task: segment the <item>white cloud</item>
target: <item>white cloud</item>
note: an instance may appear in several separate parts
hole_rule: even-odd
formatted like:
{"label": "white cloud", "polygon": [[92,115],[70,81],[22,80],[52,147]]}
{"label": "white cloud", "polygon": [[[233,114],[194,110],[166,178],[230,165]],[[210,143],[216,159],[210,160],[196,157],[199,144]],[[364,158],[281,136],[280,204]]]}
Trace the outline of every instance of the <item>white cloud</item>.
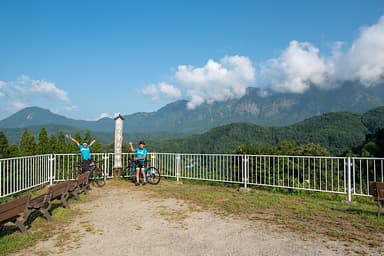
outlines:
{"label": "white cloud", "polygon": [[159,91],[165,95],[166,95],[173,98],[179,98],[183,95],[181,95],[181,91],[175,87],[169,84],[162,82],[158,84],[159,88]]}
{"label": "white cloud", "polygon": [[335,78],[341,80],[358,80],[366,86],[376,85],[384,80],[384,16],[379,19],[378,23],[371,26],[361,28],[359,36],[352,44],[352,45],[345,54],[339,53],[333,58],[334,66],[337,67],[336,71]]}
{"label": "white cloud", "polygon": [[309,42],[300,42],[293,39],[277,58],[270,59],[260,65],[258,84],[255,84],[256,73],[250,58],[243,56],[228,56],[218,61],[210,59],[204,66],[196,67],[189,65],[179,65],[172,81],[177,86],[164,83],[152,84],[143,89],[141,93],[148,96],[157,101],[165,97],[179,98],[183,97],[188,100],[187,107],[192,109],[204,103],[211,103],[245,96],[247,86],[255,85],[263,89],[263,96],[269,95],[269,88],[280,92],[303,93],[312,86],[324,89],[331,89],[347,81],[358,81],[369,87],[384,82],[384,16],[379,19],[378,23],[371,26],[361,28],[359,35],[349,46],[346,42],[337,41],[331,43],[331,52],[327,55],[321,54],[319,48]]}
{"label": "white cloud", "polygon": [[21,75],[14,81],[0,81],[0,96],[3,96],[0,102],[0,106],[3,111],[2,115],[7,115],[26,107],[31,106],[37,106],[53,110],[63,109],[71,107],[71,102],[67,92],[57,87],[54,83],[43,80],[34,80],[25,75]]}
{"label": "white cloud", "polygon": [[[269,87],[277,91],[286,92],[301,93],[313,86],[328,89],[341,84],[344,81],[358,81],[367,86],[373,86],[384,81],[384,16],[379,19],[378,23],[368,27],[361,28],[358,38],[353,41],[350,47],[346,47],[346,43],[342,42],[334,42],[331,56],[321,56],[318,48],[308,42],[302,42],[292,41],[287,49],[284,50],[278,58],[268,60],[265,64],[261,65],[262,87]],[[343,51],[343,46],[347,49]]]}
{"label": "white cloud", "polygon": [[111,115],[107,113],[101,113],[97,119],[95,120],[99,120],[103,118],[111,118]]}
{"label": "white cloud", "polygon": [[164,82],[161,82],[157,84],[153,84],[149,85],[139,92],[147,96],[151,97],[151,99],[155,101],[159,101],[160,99],[165,97],[168,98],[176,99],[181,97],[182,95],[181,91],[177,88],[174,86]]}
{"label": "white cloud", "polygon": [[216,62],[213,60],[209,60],[205,66],[196,68],[184,65],[179,66],[175,76],[179,83],[187,88],[187,92],[186,93],[189,101],[187,106],[192,109],[205,102],[208,103],[212,103],[216,101],[223,101],[234,98],[238,98],[244,95],[247,87],[254,83],[255,79],[255,70],[251,62],[247,57],[241,56],[230,56],[223,58],[220,62]]}
{"label": "white cloud", "polygon": [[284,92],[302,93],[309,88],[311,84],[318,85],[322,85],[329,72],[329,68],[323,58],[319,56],[319,50],[311,44],[307,42],[302,42],[292,41],[287,49],[282,52],[281,56],[277,59],[271,59],[261,68],[261,75],[266,78],[271,88],[277,91]]}
{"label": "white cloud", "polygon": [[65,91],[58,88],[53,83],[45,81],[38,80],[32,81],[32,85],[33,85],[30,90],[33,94],[34,92],[38,93],[50,95],[59,99],[63,101],[68,102],[70,101],[66,91],[65,93]]}
{"label": "white cloud", "polygon": [[4,95],[6,94],[2,91],[5,90],[2,88],[5,88],[6,84],[4,81],[0,81],[0,97],[6,96]]}

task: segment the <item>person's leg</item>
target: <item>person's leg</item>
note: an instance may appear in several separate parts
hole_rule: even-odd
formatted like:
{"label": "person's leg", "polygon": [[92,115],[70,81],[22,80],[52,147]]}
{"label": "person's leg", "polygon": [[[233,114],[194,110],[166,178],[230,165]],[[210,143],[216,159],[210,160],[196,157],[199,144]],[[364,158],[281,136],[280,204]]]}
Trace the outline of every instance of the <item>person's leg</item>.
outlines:
{"label": "person's leg", "polygon": [[140,169],[138,168],[136,168],[136,181],[135,185],[138,185],[140,182],[139,177],[139,173]]}
{"label": "person's leg", "polygon": [[145,169],[143,168],[141,168],[141,173],[143,177],[143,181],[145,185],[147,181],[146,180]]}
{"label": "person's leg", "polygon": [[90,162],[89,160],[82,160],[82,171],[83,173],[89,170],[89,166]]}

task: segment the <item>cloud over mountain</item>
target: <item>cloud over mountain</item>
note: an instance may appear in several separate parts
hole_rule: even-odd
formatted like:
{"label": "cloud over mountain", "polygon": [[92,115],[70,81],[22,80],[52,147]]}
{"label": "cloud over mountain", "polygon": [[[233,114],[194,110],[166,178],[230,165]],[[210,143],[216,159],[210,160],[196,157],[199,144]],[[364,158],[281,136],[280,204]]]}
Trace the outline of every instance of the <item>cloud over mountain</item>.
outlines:
{"label": "cloud over mountain", "polygon": [[157,100],[163,95],[172,96],[176,98],[182,97],[182,92],[189,101],[187,107],[192,109],[204,103],[211,103],[217,101],[224,101],[229,99],[242,97],[246,93],[246,88],[254,83],[255,79],[255,70],[249,58],[242,56],[226,56],[218,62],[211,59],[202,67],[194,67],[190,65],[179,65],[173,78],[179,87],[165,83],[160,83],[157,85],[150,85],[142,90],[143,94],[151,96],[152,100]]}
{"label": "cloud over mountain", "polygon": [[302,93],[311,86],[327,89],[338,85],[345,81],[358,81],[365,86],[373,86],[384,81],[384,17],[381,17],[376,25],[361,28],[358,38],[354,40],[349,48],[343,49],[345,43],[336,41],[333,45],[335,46],[330,56],[321,56],[319,49],[309,42],[305,42],[291,41],[287,49],[283,50],[281,54],[278,58],[271,59],[262,65],[261,72],[264,87],[269,87],[277,91],[283,92]]}
{"label": "cloud over mountain", "polygon": [[0,81],[0,105],[3,110],[7,112],[14,112],[26,107],[37,105],[46,107],[52,109],[71,107],[71,101],[66,91],[59,88],[53,83],[45,80],[34,80],[27,76],[22,75],[14,81]]}
{"label": "cloud over mountain", "polygon": [[173,79],[173,85],[167,83],[167,90],[161,91],[161,84],[148,86],[143,90],[144,94],[149,95],[155,100],[159,100],[163,96],[173,95],[178,98],[185,97],[188,101],[187,107],[192,109],[202,104],[242,97],[245,93],[246,86],[254,86],[280,92],[303,93],[312,86],[322,89],[331,89],[339,86],[346,81],[358,82],[365,86],[374,86],[384,81],[384,15],[376,24],[360,28],[358,37],[349,45],[345,42],[330,42],[333,48],[330,54],[326,55],[322,54],[319,48],[310,42],[300,42],[296,40],[292,40],[287,48],[281,51],[278,57],[269,59],[260,65],[257,71],[249,58],[245,56],[227,56],[219,61],[209,59],[203,67],[194,67],[190,65],[179,65]]}
{"label": "cloud over mountain", "polygon": [[205,102],[210,103],[217,101],[223,101],[234,98],[238,98],[244,95],[247,87],[255,81],[255,70],[251,62],[247,57],[239,56],[229,56],[223,58],[220,62],[216,62],[210,59],[204,67],[196,68],[184,65],[179,66],[175,76],[179,83],[186,87],[186,93],[189,100],[187,107],[189,108],[193,108]]}

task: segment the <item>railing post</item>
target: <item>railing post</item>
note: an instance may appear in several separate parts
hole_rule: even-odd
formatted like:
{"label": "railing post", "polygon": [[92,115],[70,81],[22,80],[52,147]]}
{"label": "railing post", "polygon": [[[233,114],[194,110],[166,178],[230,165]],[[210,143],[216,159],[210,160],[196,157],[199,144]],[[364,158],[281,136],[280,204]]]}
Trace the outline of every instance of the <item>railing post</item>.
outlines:
{"label": "railing post", "polygon": [[248,160],[248,156],[247,155],[243,155],[242,162],[243,175],[244,183],[244,189],[247,189],[248,178],[249,172]]}
{"label": "railing post", "polygon": [[176,157],[176,180],[178,184],[180,181],[180,168],[181,158],[180,154],[177,154]]}
{"label": "railing post", "polygon": [[54,178],[53,169],[53,163],[54,159],[55,159],[53,154],[50,154],[48,159],[49,163],[49,181],[51,186],[53,183]]}
{"label": "railing post", "polygon": [[151,166],[157,167],[155,162],[156,156],[153,152],[151,155]]}
{"label": "railing post", "polygon": [[3,174],[2,169],[2,161],[0,161],[0,197],[1,199],[3,195],[2,184],[2,178]]}
{"label": "railing post", "polygon": [[347,184],[348,182],[347,186],[348,198],[348,202],[351,202],[352,200],[352,190],[351,183],[352,185],[351,180],[351,159],[352,158],[348,157],[347,164],[348,168],[347,166]]}
{"label": "railing post", "polygon": [[106,181],[107,176],[108,174],[109,176],[109,172],[107,175],[107,168],[109,166],[108,164],[109,158],[107,153],[104,153],[103,157],[104,163],[104,173],[102,173],[104,181]]}

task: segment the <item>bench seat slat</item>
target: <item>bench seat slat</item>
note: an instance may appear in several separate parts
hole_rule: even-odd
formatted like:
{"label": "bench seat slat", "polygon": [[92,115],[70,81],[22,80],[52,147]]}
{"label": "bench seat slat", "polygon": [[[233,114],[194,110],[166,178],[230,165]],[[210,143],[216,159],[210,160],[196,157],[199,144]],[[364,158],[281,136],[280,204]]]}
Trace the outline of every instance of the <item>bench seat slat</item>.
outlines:
{"label": "bench seat slat", "polygon": [[25,224],[28,219],[30,212],[28,209],[28,207],[31,196],[29,193],[21,198],[5,203],[0,205],[0,226],[8,222],[12,222],[14,224],[19,228],[22,233],[26,235],[28,233]]}

